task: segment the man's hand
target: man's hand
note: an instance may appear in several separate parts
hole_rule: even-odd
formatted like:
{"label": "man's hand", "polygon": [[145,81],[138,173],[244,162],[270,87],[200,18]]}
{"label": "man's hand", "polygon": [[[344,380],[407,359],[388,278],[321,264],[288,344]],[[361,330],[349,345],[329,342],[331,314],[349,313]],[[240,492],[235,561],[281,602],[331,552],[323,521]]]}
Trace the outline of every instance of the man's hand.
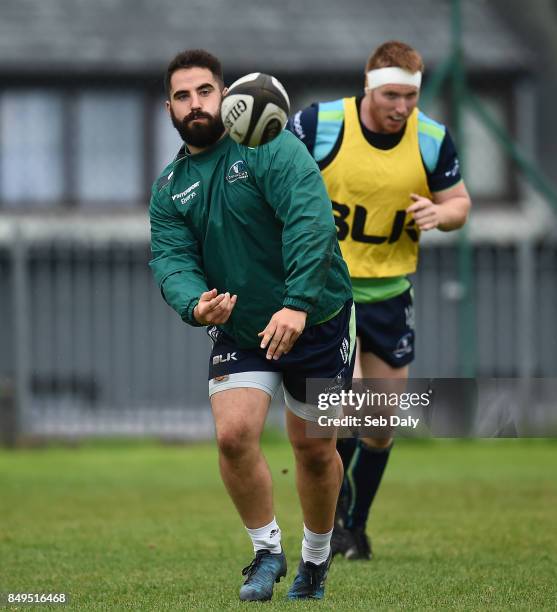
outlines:
{"label": "man's hand", "polygon": [[194,307],[193,315],[197,322],[203,325],[216,324],[224,324],[228,320],[237,300],[237,295],[230,296],[229,292],[217,294],[217,288],[201,294],[198,304]]}
{"label": "man's hand", "polygon": [[307,312],[290,309],[285,307],[274,314],[263,331],[257,335],[262,338],[260,346],[264,348],[268,347],[266,357],[268,359],[279,359],[282,354],[287,354],[291,349],[298,338],[304,330],[307,316]]}
{"label": "man's hand", "polygon": [[406,210],[407,213],[412,214],[414,220],[421,231],[425,231],[437,228],[440,222],[440,206],[428,199],[417,194],[411,194],[410,196],[414,203],[409,206]]}

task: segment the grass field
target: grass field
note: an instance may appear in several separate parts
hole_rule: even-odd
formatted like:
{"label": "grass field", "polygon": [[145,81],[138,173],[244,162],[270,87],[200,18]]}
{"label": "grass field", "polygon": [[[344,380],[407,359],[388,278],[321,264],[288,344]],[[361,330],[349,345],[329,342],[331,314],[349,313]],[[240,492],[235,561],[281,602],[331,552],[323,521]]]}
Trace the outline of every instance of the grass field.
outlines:
{"label": "grass field", "polygon": [[[239,604],[240,569],[251,560],[251,545],[219,479],[214,445],[166,446],[147,443],[96,443],[74,448],[47,448],[0,453],[0,591],[69,592],[71,610],[183,610],[244,608],[263,604]],[[557,608],[557,442],[525,440],[398,442],[375,506],[371,529],[376,557],[371,563],[333,561],[324,602],[288,602],[284,599],[300,556],[301,516],[295,496],[292,454],[287,444],[277,435],[266,438],[265,449],[276,483],[276,507],[290,568],[287,580],[280,583],[266,609],[377,610],[536,610]],[[21,610],[42,609],[46,606],[20,606]]]}

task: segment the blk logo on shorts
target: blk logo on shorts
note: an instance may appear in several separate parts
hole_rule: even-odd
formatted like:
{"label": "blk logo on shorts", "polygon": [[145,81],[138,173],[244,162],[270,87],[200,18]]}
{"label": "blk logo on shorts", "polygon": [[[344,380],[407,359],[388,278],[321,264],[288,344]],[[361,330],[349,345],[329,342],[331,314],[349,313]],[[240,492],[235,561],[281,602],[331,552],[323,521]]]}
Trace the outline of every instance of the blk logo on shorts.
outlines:
{"label": "blk logo on shorts", "polygon": [[237,361],[236,352],[231,352],[233,353],[227,353],[226,356],[220,355],[213,356],[212,362],[214,366],[223,363],[225,363],[231,361]]}

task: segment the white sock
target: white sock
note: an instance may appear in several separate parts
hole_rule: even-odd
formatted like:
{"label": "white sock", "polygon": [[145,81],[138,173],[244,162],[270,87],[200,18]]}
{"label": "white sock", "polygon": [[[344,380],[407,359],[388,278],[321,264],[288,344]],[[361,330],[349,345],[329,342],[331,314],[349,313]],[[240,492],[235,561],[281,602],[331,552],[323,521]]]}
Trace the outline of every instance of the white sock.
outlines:
{"label": "white sock", "polygon": [[252,529],[245,527],[252,541],[255,553],[259,550],[266,549],[272,553],[277,554],[281,552],[281,532],[274,516],[273,519],[269,524],[259,528]]}
{"label": "white sock", "polygon": [[310,562],[319,565],[325,562],[329,556],[330,548],[330,543],[333,530],[325,533],[315,533],[309,530],[304,523],[304,537],[302,543],[302,558],[304,562]]}

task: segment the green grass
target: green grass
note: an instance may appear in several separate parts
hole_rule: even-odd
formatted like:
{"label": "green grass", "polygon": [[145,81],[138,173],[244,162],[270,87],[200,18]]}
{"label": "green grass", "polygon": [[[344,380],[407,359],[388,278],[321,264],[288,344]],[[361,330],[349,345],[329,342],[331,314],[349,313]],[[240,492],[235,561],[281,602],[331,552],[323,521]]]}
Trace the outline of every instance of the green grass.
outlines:
{"label": "green grass", "polygon": [[[183,610],[243,608],[260,604],[239,604],[240,569],[251,560],[251,545],[219,479],[214,445],[166,446],[147,443],[91,443],[75,448],[50,448],[0,452],[0,591],[69,592],[72,610]],[[276,435],[266,440],[265,450],[274,476],[276,509],[290,566],[288,578],[276,586],[274,600],[264,609],[375,610],[526,610],[555,609],[557,602],[556,573],[557,443],[549,441],[524,440],[397,442],[370,525],[376,557],[370,564],[334,560],[324,601],[288,603],[284,598],[298,562],[302,527],[294,486],[293,459],[288,445]],[[22,606],[22,610],[46,608]]]}

